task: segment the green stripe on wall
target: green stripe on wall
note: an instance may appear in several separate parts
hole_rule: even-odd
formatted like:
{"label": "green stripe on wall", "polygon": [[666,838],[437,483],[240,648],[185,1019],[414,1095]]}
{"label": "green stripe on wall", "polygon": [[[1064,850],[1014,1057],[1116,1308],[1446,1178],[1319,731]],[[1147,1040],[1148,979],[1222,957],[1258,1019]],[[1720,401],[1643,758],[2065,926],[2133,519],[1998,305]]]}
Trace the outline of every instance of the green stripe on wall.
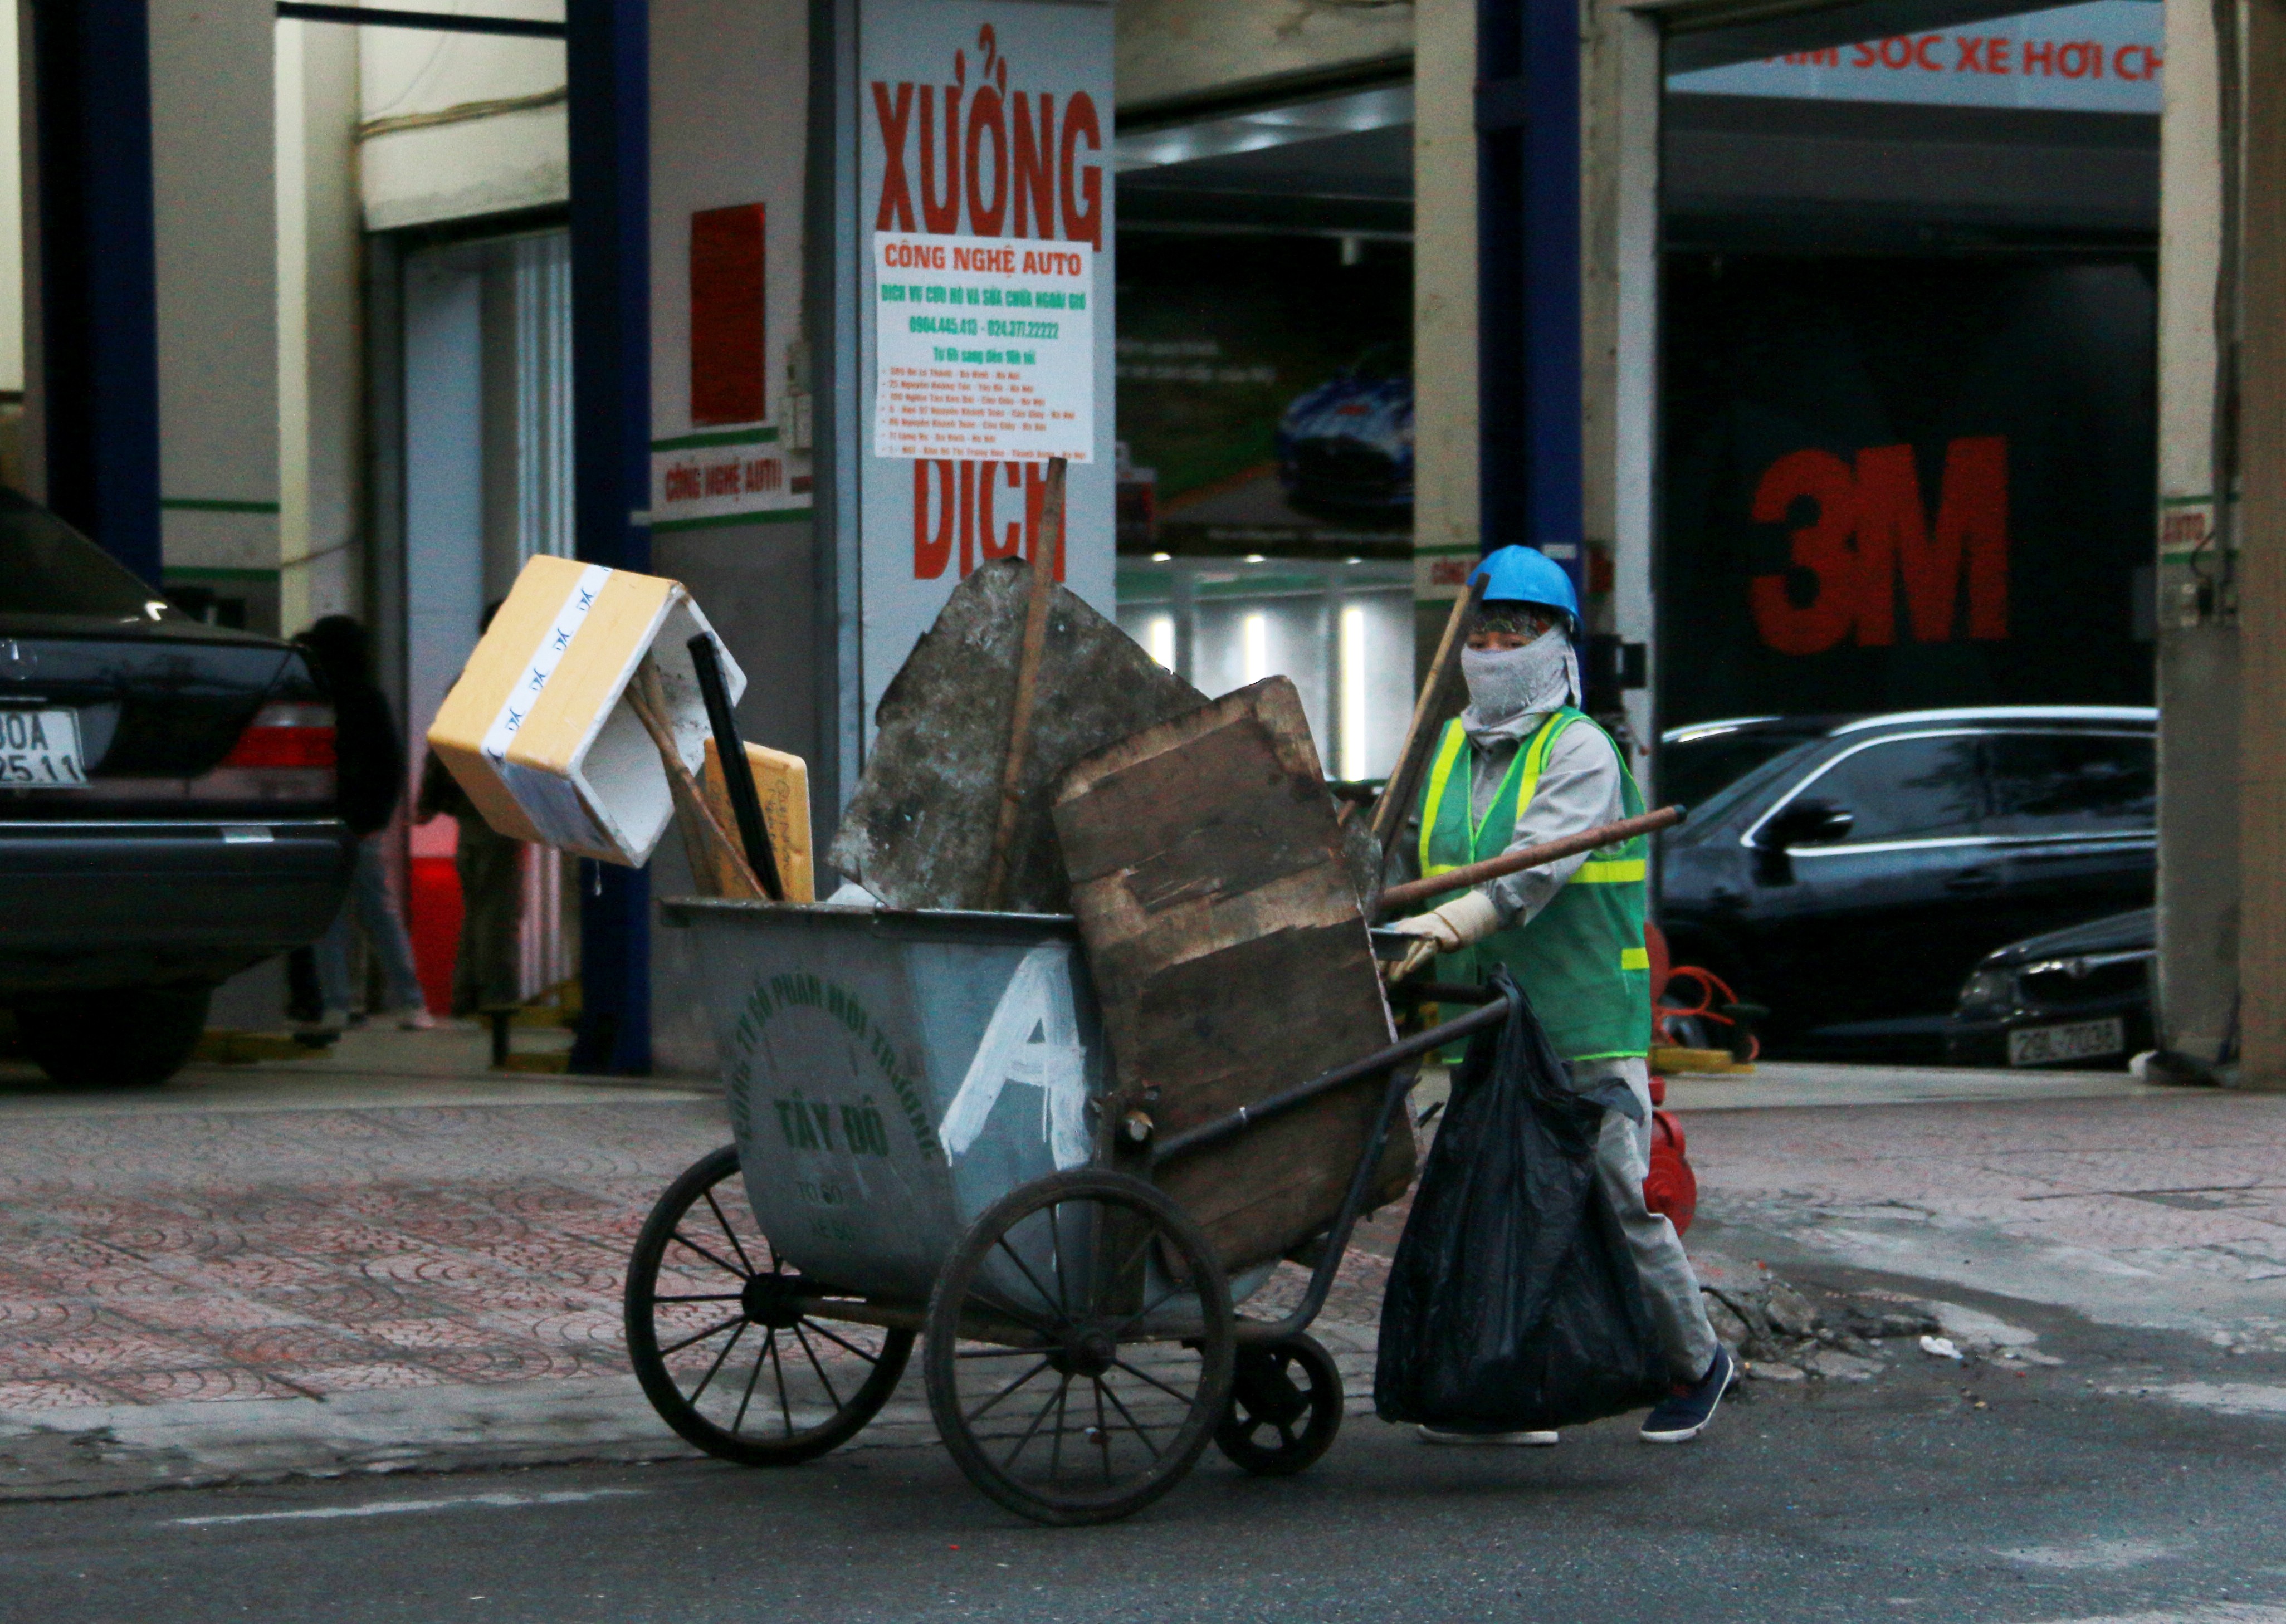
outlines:
{"label": "green stripe on wall", "polygon": [[737,525],[808,521],[813,516],[814,509],[806,508],[773,509],[756,512],[713,516],[656,522],[650,526],[653,534],[666,533]]}
{"label": "green stripe on wall", "polygon": [[273,501],[247,501],[229,499],[162,498],[160,504],[163,510],[277,515],[280,510],[280,502]]}
{"label": "green stripe on wall", "polygon": [[650,446],[654,452],[680,450],[726,445],[754,445],[776,442],[779,438],[779,430],[775,426],[753,429],[704,432],[654,440]]}

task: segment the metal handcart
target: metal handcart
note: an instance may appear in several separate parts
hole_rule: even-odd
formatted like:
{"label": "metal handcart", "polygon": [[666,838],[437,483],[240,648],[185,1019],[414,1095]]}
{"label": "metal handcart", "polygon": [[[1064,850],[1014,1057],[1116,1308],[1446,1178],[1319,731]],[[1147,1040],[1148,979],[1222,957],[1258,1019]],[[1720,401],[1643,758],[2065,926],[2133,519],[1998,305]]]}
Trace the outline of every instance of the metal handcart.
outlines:
{"label": "metal handcart", "polygon": [[[1112,1071],[1076,925],[1070,918],[686,899],[665,903],[669,920],[694,931],[723,1064],[735,1142],[695,1163],[661,1197],[635,1244],[626,1289],[627,1343],[642,1389],[670,1427],[709,1455],[750,1465],[791,1464],[829,1452],[858,1432],[888,1400],[919,1337],[929,1410],[943,1442],[974,1485],[1008,1510],[1050,1525],[1108,1521],[1142,1508],[1180,1481],[1210,1441],[1245,1470],[1278,1476],[1305,1470],[1331,1445],[1344,1410],[1340,1373],[1308,1328],[1325,1301],[1413,1077],[1408,1062],[1507,1018],[1498,999],[1221,1118],[1143,1144],[1122,1143],[1122,1124],[1105,1121]],[[1152,1182],[1152,1171],[1337,1090],[1383,1074],[1389,1078],[1376,1123],[1333,1223],[1306,1249],[1312,1273],[1298,1305],[1276,1320],[1236,1313],[1269,1280],[1274,1263],[1228,1276],[1206,1234]]]}

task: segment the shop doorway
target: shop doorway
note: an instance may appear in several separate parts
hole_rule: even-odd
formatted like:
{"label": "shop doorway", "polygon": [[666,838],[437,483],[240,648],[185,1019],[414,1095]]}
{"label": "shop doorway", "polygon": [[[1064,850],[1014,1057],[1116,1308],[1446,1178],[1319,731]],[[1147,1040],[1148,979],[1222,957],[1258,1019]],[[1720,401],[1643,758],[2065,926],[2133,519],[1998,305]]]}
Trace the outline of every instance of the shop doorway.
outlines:
{"label": "shop doorway", "polygon": [[[413,781],[407,797],[417,792],[425,752],[419,743],[476,643],[485,608],[504,597],[527,558],[540,553],[570,557],[572,550],[570,244],[567,231],[548,230],[415,248],[402,257],[405,688]],[[462,904],[453,861],[458,827],[442,816],[409,831],[407,900],[417,961],[432,1008],[448,1006]],[[518,997],[530,998],[564,983],[574,972],[577,909],[560,855],[534,847],[524,852],[522,923],[517,945]]]}

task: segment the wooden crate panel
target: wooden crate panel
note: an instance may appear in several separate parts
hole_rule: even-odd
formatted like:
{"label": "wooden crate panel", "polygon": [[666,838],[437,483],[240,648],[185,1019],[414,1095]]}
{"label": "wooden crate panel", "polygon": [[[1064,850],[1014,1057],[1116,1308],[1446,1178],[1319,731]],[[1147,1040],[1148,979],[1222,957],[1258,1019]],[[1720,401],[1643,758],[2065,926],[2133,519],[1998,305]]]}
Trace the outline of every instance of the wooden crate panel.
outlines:
{"label": "wooden crate panel", "polygon": [[[1384,1046],[1394,1039],[1343,840],[1293,685],[1275,677],[1140,733],[1075,767],[1058,794],[1056,826],[1119,1080],[1116,1117],[1140,1108],[1165,1135],[1221,1116]],[[1157,1180],[1203,1224],[1234,1268],[1281,1255],[1332,1218],[1370,1130],[1383,1084],[1372,1079],[1156,1171]],[[1403,1190],[1414,1168],[1409,1127],[1394,1137],[1377,1180],[1385,1195]]]}

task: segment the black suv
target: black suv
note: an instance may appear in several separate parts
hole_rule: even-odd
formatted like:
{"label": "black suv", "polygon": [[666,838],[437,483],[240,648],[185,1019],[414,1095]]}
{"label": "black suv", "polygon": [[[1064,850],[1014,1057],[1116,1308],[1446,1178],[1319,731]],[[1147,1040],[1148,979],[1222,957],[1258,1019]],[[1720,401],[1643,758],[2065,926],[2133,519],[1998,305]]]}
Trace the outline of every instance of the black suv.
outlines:
{"label": "black suv", "polygon": [[1743,998],[1769,1006],[1772,1052],[1888,1058],[1938,1058],[1962,981],[1987,953],[2013,942],[2150,903],[2156,866],[2155,710],[2139,707],[2018,706],[1900,713],[1841,721],[1774,756],[1714,794],[1661,844],[1659,912],[1676,963],[1702,965],[1724,977]]}
{"label": "black suv", "polygon": [[300,650],[273,639],[209,626],[178,611],[75,531],[21,495],[0,486],[0,1002],[12,1007],[23,1047],[58,1081],[97,1085],[158,1083],[179,1068],[201,1037],[212,987],[232,974],[321,934],[342,905],[356,839],[335,816],[335,713]]}

